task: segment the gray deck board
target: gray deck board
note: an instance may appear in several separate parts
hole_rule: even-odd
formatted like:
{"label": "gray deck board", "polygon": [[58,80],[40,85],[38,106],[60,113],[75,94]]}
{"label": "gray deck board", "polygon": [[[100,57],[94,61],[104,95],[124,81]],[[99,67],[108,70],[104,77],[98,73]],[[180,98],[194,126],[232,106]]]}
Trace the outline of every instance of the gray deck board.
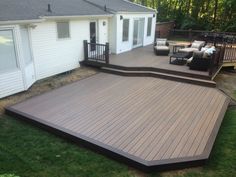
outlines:
{"label": "gray deck board", "polygon": [[206,153],[205,150],[212,148],[207,147],[215,127],[215,126],[221,119],[222,112],[224,113],[229,100],[225,95],[214,88],[205,87],[154,78],[144,77],[125,77],[102,73],[60,88],[7,108],[17,114],[28,115],[29,120],[33,117],[39,121],[58,129],[63,129],[66,133],[71,132],[82,137],[88,137],[86,141],[97,142],[103,147],[139,162],[159,162],[156,165],[174,160],[185,161],[189,158],[197,158]]}
{"label": "gray deck board", "polygon": [[169,64],[169,56],[156,56],[154,53],[152,44],[144,47],[138,48],[128,52],[123,53],[116,55],[110,55],[110,64],[115,65],[127,67],[149,67],[163,69],[173,71],[181,72],[189,74],[205,76],[209,76],[209,72],[205,71],[190,70],[188,66],[186,65],[179,65]]}

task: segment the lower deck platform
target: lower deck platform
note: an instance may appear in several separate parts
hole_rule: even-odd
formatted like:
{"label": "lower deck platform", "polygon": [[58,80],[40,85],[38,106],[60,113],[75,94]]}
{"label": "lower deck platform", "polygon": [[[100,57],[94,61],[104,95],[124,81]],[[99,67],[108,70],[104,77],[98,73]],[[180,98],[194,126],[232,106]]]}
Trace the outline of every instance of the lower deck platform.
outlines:
{"label": "lower deck platform", "polygon": [[217,134],[229,102],[229,98],[215,88],[205,87],[148,77],[125,77],[102,73],[96,75],[69,85],[60,88],[6,108],[6,113],[25,119],[54,131],[74,140],[82,144],[107,155],[112,158],[118,159],[143,170],[158,170],[172,168],[185,167],[198,164],[205,161],[209,156]]}

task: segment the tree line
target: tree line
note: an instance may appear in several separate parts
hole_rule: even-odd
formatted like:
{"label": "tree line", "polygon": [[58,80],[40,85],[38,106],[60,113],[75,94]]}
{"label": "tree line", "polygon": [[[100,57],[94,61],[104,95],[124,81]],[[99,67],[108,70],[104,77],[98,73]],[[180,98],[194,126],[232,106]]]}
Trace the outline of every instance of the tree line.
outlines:
{"label": "tree line", "polygon": [[225,31],[232,32],[236,32],[236,0],[129,0],[157,10],[157,22],[169,21],[174,20],[176,23],[176,27],[180,29],[206,30]]}

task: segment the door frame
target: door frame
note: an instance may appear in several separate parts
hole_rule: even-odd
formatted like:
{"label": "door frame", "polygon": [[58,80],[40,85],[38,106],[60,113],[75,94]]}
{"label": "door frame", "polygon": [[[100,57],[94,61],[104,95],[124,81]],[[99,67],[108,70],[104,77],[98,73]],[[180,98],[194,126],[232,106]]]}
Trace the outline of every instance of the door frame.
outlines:
{"label": "door frame", "polygon": [[[144,32],[145,18],[141,17],[139,18],[134,18],[133,21],[133,28],[132,43],[132,47],[133,49],[136,48],[143,46],[144,38]],[[135,45],[133,44],[134,38],[134,32],[135,28],[134,27],[135,21],[138,21],[138,36],[139,34],[141,21],[143,21],[142,34],[141,38],[140,36],[141,42],[142,43]]]}
{"label": "door frame", "polygon": [[[30,88],[37,80],[36,75],[36,68],[35,63],[33,50],[32,43],[32,28],[31,28],[28,26],[25,27],[27,32],[29,45],[29,50],[31,58],[31,62],[27,64],[26,64],[24,60],[24,68],[25,78],[24,76],[25,81],[25,85],[26,89]],[[27,70],[30,66],[33,71],[33,75],[31,79],[31,82],[28,86],[27,82],[28,83],[26,75],[26,68]],[[21,50],[23,51],[22,47]]]}

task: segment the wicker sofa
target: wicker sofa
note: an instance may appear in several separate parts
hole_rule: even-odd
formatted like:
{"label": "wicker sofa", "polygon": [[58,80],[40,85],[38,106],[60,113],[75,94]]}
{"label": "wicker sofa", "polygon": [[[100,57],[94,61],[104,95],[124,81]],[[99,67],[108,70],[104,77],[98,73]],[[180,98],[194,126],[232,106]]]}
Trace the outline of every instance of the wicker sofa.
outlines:
{"label": "wicker sofa", "polygon": [[216,49],[216,51],[210,56],[208,58],[202,57],[193,56],[192,60],[191,61],[188,65],[191,70],[208,71],[209,68],[214,66],[214,65],[218,64],[220,57],[220,49]]}

